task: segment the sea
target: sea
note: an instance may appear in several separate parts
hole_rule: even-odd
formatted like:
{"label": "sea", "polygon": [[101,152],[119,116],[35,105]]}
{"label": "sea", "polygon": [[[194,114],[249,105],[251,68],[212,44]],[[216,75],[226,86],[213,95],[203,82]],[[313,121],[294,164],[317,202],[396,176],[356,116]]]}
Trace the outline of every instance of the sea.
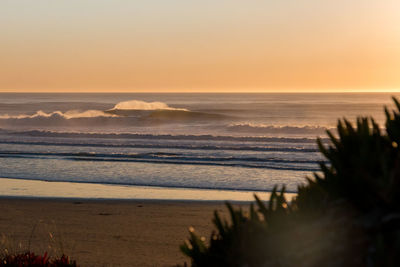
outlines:
{"label": "sea", "polygon": [[[28,191],[27,195],[36,196],[27,184],[34,182],[51,182],[55,185],[89,185],[78,189],[78,196],[84,196],[90,185],[105,186],[111,191],[145,188],[153,193],[153,199],[164,189],[196,194],[210,191],[222,195],[227,192],[270,192],[276,185],[285,187],[288,192],[295,193],[299,184],[319,170],[319,162],[326,161],[317,149],[316,141],[318,137],[328,146],[327,130],[334,132],[338,119],[345,118],[354,122],[358,116],[373,116],[380,125],[384,124],[384,106],[393,107],[391,96],[400,94],[378,93],[269,93],[262,94],[250,93],[115,93],[0,93],[0,181],[18,181],[17,185],[9,186],[7,190],[0,191],[0,195],[15,195],[19,191]],[[100,189],[91,189],[98,198],[105,197]]]}

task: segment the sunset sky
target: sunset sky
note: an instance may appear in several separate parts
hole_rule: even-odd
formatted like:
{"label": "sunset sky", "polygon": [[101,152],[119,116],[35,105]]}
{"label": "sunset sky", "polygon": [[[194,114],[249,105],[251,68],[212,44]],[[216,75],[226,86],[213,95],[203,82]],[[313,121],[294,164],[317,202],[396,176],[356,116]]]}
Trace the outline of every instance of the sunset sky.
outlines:
{"label": "sunset sky", "polygon": [[203,0],[199,1],[163,0],[130,1],[126,0],[1,0],[0,8],[0,92],[72,92],[81,91],[98,92],[227,92],[342,91],[400,91],[400,0],[295,0],[250,0],[246,1],[226,0]]}

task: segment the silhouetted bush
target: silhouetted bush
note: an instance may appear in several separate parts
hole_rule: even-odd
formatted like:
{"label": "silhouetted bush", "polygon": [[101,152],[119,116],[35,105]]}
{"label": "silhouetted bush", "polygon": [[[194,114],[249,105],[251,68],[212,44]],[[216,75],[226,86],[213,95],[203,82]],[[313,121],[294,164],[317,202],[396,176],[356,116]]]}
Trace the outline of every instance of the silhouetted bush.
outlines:
{"label": "silhouetted bush", "polygon": [[331,143],[325,147],[319,139],[318,146],[328,163],[320,162],[320,171],[311,178],[307,178],[306,184],[298,186],[298,196],[290,203],[286,200],[284,186],[279,193],[275,187],[266,205],[256,197],[256,208],[252,203],[248,213],[234,208],[228,203],[230,221],[223,220],[216,211],[213,220],[216,230],[211,235],[209,243],[191,231],[189,240],[181,246],[182,253],[190,257],[192,267],[209,266],[383,266],[400,266],[400,103],[394,99],[397,109],[393,111],[386,110],[386,133],[382,131],[372,118],[358,118],[355,126],[344,119],[338,121],[337,133],[327,132]]}

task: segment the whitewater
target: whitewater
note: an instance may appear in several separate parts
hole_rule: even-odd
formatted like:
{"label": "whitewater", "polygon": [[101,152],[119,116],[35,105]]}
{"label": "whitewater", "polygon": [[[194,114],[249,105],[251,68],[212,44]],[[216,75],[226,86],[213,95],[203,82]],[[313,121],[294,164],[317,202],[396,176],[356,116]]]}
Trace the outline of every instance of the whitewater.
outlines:
{"label": "whitewater", "polygon": [[290,192],[295,192],[298,185],[304,182],[305,177],[317,171],[319,162],[324,161],[316,146],[317,137],[327,144],[326,130],[334,131],[338,118],[345,117],[353,121],[357,116],[374,116],[377,122],[382,124],[384,120],[383,105],[391,105],[391,95],[386,93],[362,94],[67,94],[23,94],[1,93],[0,98],[0,177],[7,178],[61,182],[111,184],[130,186],[143,186],[172,188],[260,191],[270,191],[276,184],[285,185]]}

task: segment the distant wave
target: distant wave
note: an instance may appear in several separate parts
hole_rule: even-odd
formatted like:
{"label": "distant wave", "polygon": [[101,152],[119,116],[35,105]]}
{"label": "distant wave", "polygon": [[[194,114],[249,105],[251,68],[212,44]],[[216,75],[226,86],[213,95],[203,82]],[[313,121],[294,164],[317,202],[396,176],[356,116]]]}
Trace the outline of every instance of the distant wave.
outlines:
{"label": "distant wave", "polygon": [[208,157],[200,156],[196,157],[187,155],[172,153],[145,153],[127,154],[105,153],[84,153],[80,152],[76,153],[44,152],[26,152],[4,151],[0,151],[0,158],[37,158],[58,157],[66,160],[89,161],[127,162],[159,163],[160,164],[182,164],[197,165],[220,166],[253,168],[301,171],[318,171],[318,161],[312,160],[291,160],[275,158],[240,157]]}
{"label": "distant wave", "polygon": [[170,110],[157,110],[144,113],[130,110],[131,111],[122,111],[126,114],[119,113],[117,114],[99,111],[90,111],[79,113],[75,113],[67,112],[63,113],[58,111],[50,113],[38,112],[33,115],[22,115],[14,116],[2,115],[0,118],[0,126],[3,127],[28,126],[32,127],[53,126],[81,126],[86,128],[91,127],[94,129],[107,125],[108,128],[116,127],[117,129],[121,127],[136,127],[175,123],[209,122],[223,120],[228,118],[222,115],[197,112]]}
{"label": "distant wave", "polygon": [[[118,111],[121,111],[121,113],[129,111],[129,110],[134,111],[179,111],[184,112],[189,111],[186,109],[169,107],[166,103],[160,102],[148,102],[137,100],[133,100],[129,101],[125,101],[117,103],[112,109],[104,111],[98,110],[87,110],[83,111],[77,110],[71,110],[64,112],[60,111],[46,112],[40,110],[33,114],[29,115],[30,114],[10,115],[6,114],[0,115],[0,119],[6,120],[7,119],[38,119],[42,118],[53,119],[57,118],[68,119],[84,118],[107,117],[118,117]],[[125,116],[130,113],[124,113]]]}
{"label": "distant wave", "polygon": [[139,100],[131,100],[129,101],[125,101],[117,103],[111,110],[163,110],[173,110],[188,111],[187,109],[179,108],[174,108],[169,106],[165,103],[161,102],[147,102]]}
{"label": "distant wave", "polygon": [[[174,108],[169,106],[165,103],[161,102],[148,102],[137,100],[133,100],[129,101],[125,101],[117,103],[112,109],[103,111],[101,110],[87,110],[83,111],[79,110],[71,110],[64,112],[58,110],[51,112],[46,112],[39,110],[35,113],[30,115],[28,114],[10,115],[6,114],[0,115],[0,119],[6,120],[7,119],[36,119],[45,118],[52,119],[56,118],[69,119],[84,118],[107,117],[118,117],[118,113],[122,113],[124,115],[128,115],[127,111],[183,111],[181,112],[188,111],[187,109],[179,108]],[[136,112],[131,114],[137,114]]]}
{"label": "distant wave", "polygon": [[318,152],[318,148],[290,147],[282,147],[255,145],[248,145],[242,144],[232,145],[220,144],[222,145],[206,144],[202,143],[200,144],[158,143],[144,143],[139,140],[137,142],[123,143],[125,142],[117,143],[108,143],[80,142],[76,143],[72,142],[36,141],[28,141],[0,140],[0,144],[15,144],[28,145],[51,146],[65,146],[88,147],[115,147],[138,148],[163,149],[171,149],[194,150],[221,150],[244,151],[248,151],[281,152],[297,152],[301,153]]}
{"label": "distant wave", "polygon": [[230,118],[227,116],[218,114],[214,114],[202,112],[185,111],[179,110],[157,110],[144,117],[145,119],[160,120],[207,120],[217,120],[221,119]]}
{"label": "distant wave", "polygon": [[64,119],[85,118],[104,117],[116,117],[116,115],[97,110],[88,110],[84,111],[72,110],[66,112],[56,111],[48,113],[40,110],[35,113],[36,114],[30,115],[25,114],[17,115],[0,115],[0,119],[6,120],[9,119],[41,119],[39,118],[55,119],[59,118]]}
{"label": "distant wave", "polygon": [[[188,135],[156,134],[123,133],[98,133],[76,132],[61,132],[38,130],[16,131],[0,129],[0,134],[2,133],[8,135],[17,136],[48,137],[73,138],[89,138],[93,139],[97,138],[112,139],[135,139],[158,140],[182,140],[205,141],[221,141],[244,142],[257,142],[280,143],[306,143],[315,144],[315,138],[275,137],[239,136],[211,135]],[[323,141],[328,141],[328,139],[323,139]]]}
{"label": "distant wave", "polygon": [[231,131],[237,132],[256,133],[260,134],[267,133],[276,133],[297,134],[321,134],[325,133],[328,128],[319,126],[278,126],[266,125],[262,125],[247,123],[237,124],[230,125],[226,128]]}
{"label": "distant wave", "polygon": [[203,156],[190,156],[178,153],[160,152],[138,153],[106,153],[84,152],[40,152],[18,151],[0,151],[0,156],[51,156],[74,157],[99,158],[114,158],[137,159],[160,159],[165,160],[200,161],[227,162],[241,161],[250,162],[264,162],[287,163],[308,164],[306,163],[316,164],[320,161],[310,160],[296,160],[275,158],[253,157],[244,156],[236,157],[229,156],[223,157],[204,157],[204,154],[200,154]]}
{"label": "distant wave", "polygon": [[230,118],[229,116],[217,114],[202,112],[198,112],[185,110],[175,109],[169,109],[163,110],[160,109],[156,110],[110,110],[104,111],[107,113],[127,118],[137,118],[139,123],[157,123],[180,122],[203,121],[221,120]]}
{"label": "distant wave", "polygon": [[[229,116],[211,113],[190,111],[185,109],[172,108],[161,102],[154,102],[148,103],[134,100],[134,101],[122,102],[118,104],[112,109],[103,111],[99,110],[85,110],[87,111],[72,110],[64,112],[61,111],[47,112],[40,110],[33,114],[10,115],[6,114],[0,115],[0,119],[1,125],[7,126],[24,125],[39,126],[50,125],[68,125],[73,124],[76,126],[82,125],[87,127],[103,125],[106,120],[109,125],[122,126],[147,126],[153,124],[163,124],[179,122],[210,121],[221,120],[230,118]],[[139,103],[139,105],[131,104],[123,104],[132,102]],[[122,107],[122,109],[116,109],[115,107]]]}

